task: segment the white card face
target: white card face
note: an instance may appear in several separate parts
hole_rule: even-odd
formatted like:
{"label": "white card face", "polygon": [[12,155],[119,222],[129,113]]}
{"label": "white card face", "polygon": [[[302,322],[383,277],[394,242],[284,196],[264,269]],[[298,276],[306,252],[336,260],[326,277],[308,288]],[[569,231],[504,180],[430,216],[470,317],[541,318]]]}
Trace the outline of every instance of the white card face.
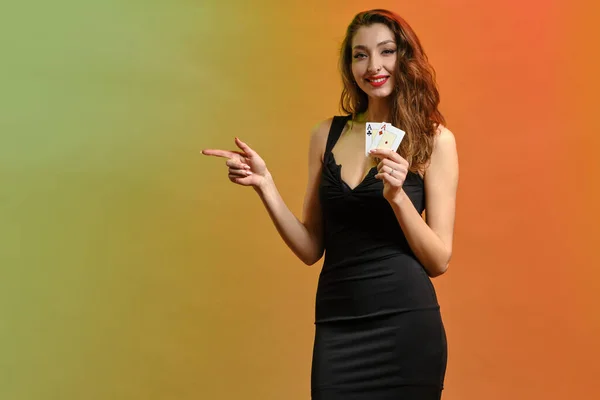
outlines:
{"label": "white card face", "polygon": [[405,132],[395,127],[390,124],[385,124],[387,125],[381,127],[376,136],[373,140],[372,147],[382,149],[390,149],[396,152],[405,134]]}
{"label": "white card face", "polygon": [[372,149],[373,141],[373,139],[377,134],[380,128],[381,124],[382,123],[370,122],[366,122],[365,143],[365,155],[368,156],[369,154],[370,149]]}

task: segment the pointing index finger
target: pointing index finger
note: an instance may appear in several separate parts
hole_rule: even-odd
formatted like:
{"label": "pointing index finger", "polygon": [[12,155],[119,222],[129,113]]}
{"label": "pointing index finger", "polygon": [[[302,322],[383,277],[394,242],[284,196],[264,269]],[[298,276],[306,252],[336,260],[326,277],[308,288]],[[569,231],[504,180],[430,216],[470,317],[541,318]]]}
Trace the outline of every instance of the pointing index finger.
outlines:
{"label": "pointing index finger", "polygon": [[213,156],[220,157],[229,158],[233,158],[235,157],[237,153],[231,151],[216,149],[205,149],[201,151],[203,155]]}

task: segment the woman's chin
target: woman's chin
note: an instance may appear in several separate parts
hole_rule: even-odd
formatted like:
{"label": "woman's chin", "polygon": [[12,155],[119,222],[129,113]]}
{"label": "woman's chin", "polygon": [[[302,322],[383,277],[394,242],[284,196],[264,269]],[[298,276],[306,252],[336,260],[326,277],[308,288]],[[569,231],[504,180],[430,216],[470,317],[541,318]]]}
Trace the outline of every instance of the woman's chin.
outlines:
{"label": "woman's chin", "polygon": [[369,98],[376,99],[382,99],[386,98],[390,96],[392,92],[391,90],[371,90],[367,92],[365,92]]}

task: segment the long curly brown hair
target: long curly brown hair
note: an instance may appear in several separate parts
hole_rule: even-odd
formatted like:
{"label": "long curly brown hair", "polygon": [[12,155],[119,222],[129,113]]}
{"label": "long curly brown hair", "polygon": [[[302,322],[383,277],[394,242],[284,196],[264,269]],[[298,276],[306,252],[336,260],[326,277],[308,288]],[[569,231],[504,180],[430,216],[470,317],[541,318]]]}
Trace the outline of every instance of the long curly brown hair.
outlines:
{"label": "long curly brown hair", "polygon": [[352,40],[359,28],[377,23],[383,23],[393,32],[397,46],[397,66],[394,72],[395,87],[391,96],[390,123],[407,132],[397,152],[409,162],[411,172],[423,171],[431,156],[435,134],[440,124],[445,125],[445,120],[438,108],[440,98],[435,78],[435,73],[416,34],[406,21],[391,11],[380,9],[375,9],[358,13],[349,25],[340,52],[340,67],[343,83],[340,105],[342,110],[356,118],[358,114],[365,112],[368,106],[368,98],[365,92],[361,90],[355,81],[352,72]]}

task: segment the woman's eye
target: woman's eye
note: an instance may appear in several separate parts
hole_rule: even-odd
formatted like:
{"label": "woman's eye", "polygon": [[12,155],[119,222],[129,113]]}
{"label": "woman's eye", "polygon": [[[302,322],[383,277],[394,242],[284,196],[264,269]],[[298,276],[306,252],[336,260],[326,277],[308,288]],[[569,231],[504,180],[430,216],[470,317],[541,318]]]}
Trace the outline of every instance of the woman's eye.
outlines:
{"label": "woman's eye", "polygon": [[361,58],[366,56],[367,55],[360,53],[358,53],[354,55],[355,60],[356,59]]}
{"label": "woman's eye", "polygon": [[383,53],[386,54],[393,54],[397,51],[396,50],[388,49],[389,50],[384,50]]}

